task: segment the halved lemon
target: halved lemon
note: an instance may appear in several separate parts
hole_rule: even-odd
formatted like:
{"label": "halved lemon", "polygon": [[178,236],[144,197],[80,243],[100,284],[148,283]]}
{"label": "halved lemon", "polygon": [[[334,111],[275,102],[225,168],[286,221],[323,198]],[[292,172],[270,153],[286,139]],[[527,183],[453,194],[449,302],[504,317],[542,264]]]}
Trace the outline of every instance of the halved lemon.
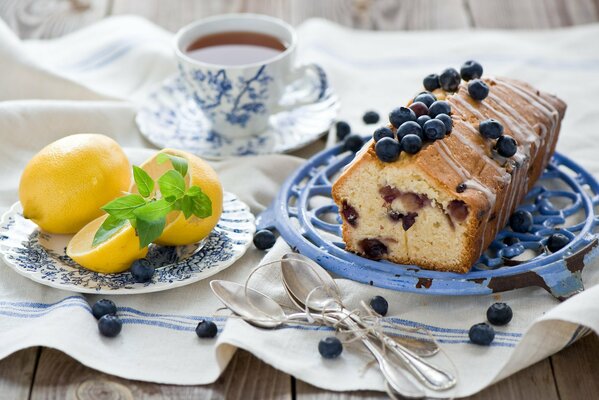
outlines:
{"label": "halved lemon", "polygon": [[94,247],[92,245],[93,240],[96,233],[108,215],[104,215],[90,222],[81,229],[69,242],[67,248],[67,255],[83,267],[101,273],[117,273],[127,270],[135,260],[145,257],[148,251],[147,247],[140,249],[139,244],[139,239],[136,235],[134,228],[127,221],[124,226],[105,241]]}
{"label": "halved lemon", "polygon": [[[157,158],[159,154],[164,153],[184,158],[188,164],[188,171],[185,177],[186,188],[196,185],[210,198],[212,205],[212,215],[206,218],[200,218],[193,216],[187,219],[181,211],[173,211],[167,215],[167,222],[162,235],[154,242],[158,244],[175,246],[195,243],[207,237],[219,221],[222,212],[223,198],[223,190],[218,176],[211,166],[195,155],[177,149],[163,149],[139,167],[146,171],[155,181],[167,171],[175,168],[170,160],[159,164]],[[136,185],[134,183],[129,192],[138,193]]]}

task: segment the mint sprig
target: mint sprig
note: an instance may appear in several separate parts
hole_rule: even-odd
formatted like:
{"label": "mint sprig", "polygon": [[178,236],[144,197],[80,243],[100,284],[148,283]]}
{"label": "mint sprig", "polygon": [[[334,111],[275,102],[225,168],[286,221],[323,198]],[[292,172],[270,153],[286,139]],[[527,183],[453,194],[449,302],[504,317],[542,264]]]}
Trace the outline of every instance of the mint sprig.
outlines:
{"label": "mint sprig", "polygon": [[[166,171],[155,183],[147,172],[137,166],[133,166],[133,175],[139,194],[129,194],[111,201],[101,208],[110,214],[95,234],[92,245],[94,247],[106,241],[121,229],[128,220],[135,229],[140,242],[140,248],[144,248],[157,239],[162,233],[166,225],[166,216],[172,211],[181,211],[187,220],[193,216],[200,218],[206,218],[212,215],[212,204],[210,198],[202,191],[200,187],[195,185],[185,189],[185,177],[188,171],[188,161],[184,158],[160,152],[156,159],[159,164],[170,161],[174,169]],[[154,191],[157,185],[160,191]]]}

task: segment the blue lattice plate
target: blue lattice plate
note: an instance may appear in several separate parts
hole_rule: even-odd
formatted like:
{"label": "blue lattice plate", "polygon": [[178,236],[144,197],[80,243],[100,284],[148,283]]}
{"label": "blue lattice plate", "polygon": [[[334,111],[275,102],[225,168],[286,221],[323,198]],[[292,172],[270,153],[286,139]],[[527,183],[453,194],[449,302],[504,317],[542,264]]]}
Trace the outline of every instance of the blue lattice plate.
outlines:
{"label": "blue lattice plate", "polygon": [[298,105],[276,113],[270,116],[268,128],[260,134],[232,139],[213,130],[194,97],[177,76],[167,79],[152,92],[141,106],[136,117],[136,122],[143,136],[160,148],[169,147],[185,149],[202,157],[217,158],[290,152],[303,147],[317,140],[327,132],[337,116],[339,105],[338,97],[327,84],[325,74],[313,76],[307,74],[305,79],[300,79],[290,91],[300,97],[319,99],[311,103]]}
{"label": "blue lattice plate", "polygon": [[[367,259],[346,251],[341,236],[341,222],[336,205],[331,198],[331,186],[340,172],[355,157],[339,145],[314,156],[286,181],[274,203],[258,219],[258,229],[274,227],[293,248],[316,261],[329,271],[342,277],[372,285],[395,290],[438,295],[468,295],[487,294],[531,286],[540,286],[559,299],[564,299],[583,290],[581,270],[599,255],[598,239],[599,227],[599,185],[592,175],[570,159],[556,153],[541,178],[531,190],[519,208],[533,212],[534,228],[524,235],[507,229],[502,230],[470,272],[462,274],[425,270],[415,265],[403,265]],[[546,247],[547,238],[556,231],[570,237],[569,245],[552,254]],[[517,243],[506,244],[505,237],[517,237]]]}
{"label": "blue lattice plate", "polygon": [[247,205],[230,193],[225,193],[222,216],[216,227],[208,237],[201,242],[193,245],[173,247],[151,245],[147,257],[157,270],[151,282],[143,284],[135,283],[130,273],[104,274],[90,271],[78,265],[66,255],[65,250],[71,235],[54,235],[42,232],[32,221],[23,218],[21,204],[16,202],[5,214],[0,222],[0,252],[6,264],[20,274],[32,280],[55,288],[82,293],[109,294],[134,294],[161,291],[187,285],[209,277],[227,268],[243,255],[251,243],[255,229],[254,218]]}

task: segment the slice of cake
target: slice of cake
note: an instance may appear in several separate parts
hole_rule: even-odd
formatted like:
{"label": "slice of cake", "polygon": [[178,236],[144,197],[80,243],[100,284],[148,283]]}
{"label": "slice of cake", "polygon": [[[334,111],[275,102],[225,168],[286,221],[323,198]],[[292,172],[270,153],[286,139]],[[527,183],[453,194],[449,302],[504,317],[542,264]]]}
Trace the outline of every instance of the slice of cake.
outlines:
{"label": "slice of cake", "polygon": [[466,273],[506,223],[510,215],[542,173],[554,151],[566,105],[558,98],[535,89],[526,83],[504,78],[481,78],[482,68],[479,64],[470,62],[462,68],[461,77],[470,81],[464,83],[455,69],[448,69],[440,76],[432,75],[425,78],[425,88],[430,91],[419,94],[409,106],[393,110],[390,115],[390,125],[377,129],[372,140],[366,144],[333,185],[332,195],[339,208],[343,223],[342,230],[346,249],[372,259],[384,259],[403,264],[414,264],[428,269]]}

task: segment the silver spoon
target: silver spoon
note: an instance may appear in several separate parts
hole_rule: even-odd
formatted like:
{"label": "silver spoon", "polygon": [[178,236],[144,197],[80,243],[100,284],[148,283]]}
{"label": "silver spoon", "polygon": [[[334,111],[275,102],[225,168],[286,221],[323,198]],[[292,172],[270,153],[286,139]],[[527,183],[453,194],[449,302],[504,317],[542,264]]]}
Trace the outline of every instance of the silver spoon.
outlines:
{"label": "silver spoon", "polygon": [[[334,296],[339,297],[340,291],[334,280],[332,280],[327,272],[312,260],[298,253],[288,253],[283,256],[283,262],[293,262],[294,260],[300,263],[306,263],[310,265],[318,277],[322,284],[327,286],[326,291]],[[392,336],[387,336],[394,342],[407,348],[416,354],[421,357],[429,357],[433,356],[439,352],[440,348],[434,340],[422,340]],[[293,302],[299,309],[304,310],[306,306]],[[390,346],[395,347],[395,343]],[[288,295],[290,291],[287,289]]]}
{"label": "silver spoon", "polygon": [[[306,313],[298,313],[287,315],[278,303],[263,293],[234,282],[219,280],[212,280],[210,284],[212,291],[229,309],[249,322],[256,326],[266,328],[274,328],[289,322],[300,319],[306,319]],[[392,389],[406,397],[422,397],[426,394],[403,376],[403,371],[397,368],[384,356],[379,348],[367,338],[361,338],[364,344],[377,360],[382,373]],[[331,322],[338,322],[336,318],[324,316]],[[317,319],[323,316],[314,313],[313,317]],[[356,324],[355,329],[359,329]]]}
{"label": "silver spoon", "polygon": [[[330,312],[337,315],[350,325],[350,321],[358,322],[360,326],[364,326],[356,315],[342,306],[338,301],[340,293],[334,280],[324,269],[311,261],[306,265],[308,259],[304,256],[297,254],[286,254],[283,258],[281,264],[282,275],[286,289],[300,302],[300,306],[306,306],[316,312]],[[427,362],[423,359],[382,333],[377,332],[377,337],[390,348],[393,352],[404,364],[407,369],[421,382],[429,388],[437,391],[446,390],[456,385],[456,379],[448,372]]]}

